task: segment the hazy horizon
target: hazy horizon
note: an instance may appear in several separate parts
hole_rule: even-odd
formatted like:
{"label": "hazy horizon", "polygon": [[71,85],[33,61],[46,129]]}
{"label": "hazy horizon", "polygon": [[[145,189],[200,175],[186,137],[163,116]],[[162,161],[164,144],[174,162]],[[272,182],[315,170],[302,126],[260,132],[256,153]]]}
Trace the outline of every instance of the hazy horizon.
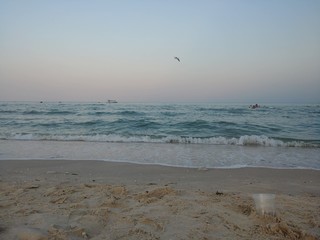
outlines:
{"label": "hazy horizon", "polygon": [[[78,1],[2,0],[0,6],[0,101],[41,101],[104,102],[111,98],[123,102],[160,102],[267,103],[320,103],[320,1],[311,0],[303,1],[256,1],[244,0],[210,1],[206,0],[196,1]],[[182,62],[174,59],[176,55]]]}

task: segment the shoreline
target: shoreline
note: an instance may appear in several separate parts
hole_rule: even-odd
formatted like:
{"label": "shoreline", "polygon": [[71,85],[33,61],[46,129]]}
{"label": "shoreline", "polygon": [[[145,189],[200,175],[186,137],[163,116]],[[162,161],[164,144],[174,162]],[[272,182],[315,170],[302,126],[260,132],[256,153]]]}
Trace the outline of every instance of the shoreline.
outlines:
{"label": "shoreline", "polygon": [[258,166],[240,165],[236,165],[225,167],[215,167],[193,166],[183,166],[166,164],[156,163],[151,163],[124,161],[119,160],[97,159],[66,159],[64,158],[60,159],[54,158],[56,159],[38,158],[7,158],[1,159],[0,157],[0,162],[3,161],[58,161],[62,161],[60,162],[68,161],[66,162],[73,161],[82,161],[99,162],[126,164],[133,165],[150,166],[154,166],[170,168],[194,169],[197,170],[217,170],[248,169],[252,168],[255,169],[264,169],[287,170],[303,170],[320,171],[320,168],[304,167],[282,167],[262,166]]}
{"label": "shoreline", "polygon": [[[168,166],[153,164],[141,164],[122,162],[98,160],[0,160],[0,179],[9,176],[10,180],[15,176],[22,177],[26,180],[31,181],[36,176],[48,176],[47,172],[52,171],[59,175],[69,172],[75,174],[74,176],[78,176],[78,180],[88,181],[93,176],[102,181],[109,181],[127,184],[132,183],[132,181],[150,181],[155,180],[161,182],[165,182],[167,178],[173,181],[178,181],[180,185],[193,186],[192,182],[196,180],[197,184],[202,182],[205,184],[210,181],[234,191],[240,187],[233,184],[238,183],[245,186],[250,185],[263,188],[259,182],[263,182],[268,185],[270,190],[288,193],[309,191],[320,196],[320,170],[316,169],[287,169],[256,167],[230,168],[195,168]],[[203,187],[210,188],[204,184]],[[8,175],[14,173],[14,175]]]}
{"label": "shoreline", "polygon": [[228,169],[248,167],[261,168],[290,169],[311,169],[320,170],[319,162],[320,148],[293,148],[271,147],[253,147],[247,146],[225,145],[189,144],[169,144],[147,143],[85,142],[65,141],[38,141],[0,140],[2,148],[0,161],[11,160],[41,160],[45,161],[60,160],[74,161],[79,160],[85,160],[113,162],[122,162],[140,164],[152,164],[173,167],[199,168],[203,167],[207,168]]}
{"label": "shoreline", "polygon": [[[185,168],[154,165],[85,160],[0,160],[0,167],[0,237],[7,239],[140,239],[310,239],[320,239],[320,216],[318,215],[320,198],[320,170],[255,168],[223,169]],[[275,216],[261,216],[256,210],[252,195],[258,193],[268,193],[275,194]]]}

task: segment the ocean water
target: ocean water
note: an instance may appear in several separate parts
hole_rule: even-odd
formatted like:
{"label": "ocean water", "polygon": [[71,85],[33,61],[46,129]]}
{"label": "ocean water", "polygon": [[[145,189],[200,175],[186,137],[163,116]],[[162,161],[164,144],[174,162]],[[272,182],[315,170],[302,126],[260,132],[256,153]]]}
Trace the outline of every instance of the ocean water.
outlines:
{"label": "ocean water", "polygon": [[245,104],[155,104],[62,103],[0,102],[0,160],[9,159],[60,159],[75,160],[79,159],[130,162],[145,164],[156,164],[183,167],[228,168],[247,167],[296,168],[307,168],[320,169],[320,105],[263,105],[256,109],[251,109]]}

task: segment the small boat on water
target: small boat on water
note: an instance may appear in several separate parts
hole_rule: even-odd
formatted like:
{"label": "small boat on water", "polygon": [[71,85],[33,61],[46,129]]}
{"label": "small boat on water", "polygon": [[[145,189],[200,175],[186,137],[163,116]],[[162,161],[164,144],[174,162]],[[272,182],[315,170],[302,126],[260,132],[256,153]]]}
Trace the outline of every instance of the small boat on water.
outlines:
{"label": "small boat on water", "polygon": [[109,100],[106,102],[111,103],[119,103],[115,100]]}
{"label": "small boat on water", "polygon": [[252,105],[250,105],[249,108],[251,109],[255,109],[260,108],[260,105],[256,104]]}

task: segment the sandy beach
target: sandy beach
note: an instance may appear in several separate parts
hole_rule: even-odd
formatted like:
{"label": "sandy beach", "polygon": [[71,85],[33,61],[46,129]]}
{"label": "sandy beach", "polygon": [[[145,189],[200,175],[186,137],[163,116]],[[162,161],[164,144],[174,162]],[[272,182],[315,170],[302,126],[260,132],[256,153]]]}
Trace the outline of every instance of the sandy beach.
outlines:
{"label": "sandy beach", "polygon": [[[229,169],[194,169],[95,161],[59,161],[55,160],[41,161],[0,161],[0,239],[111,239],[309,239],[320,239],[320,170],[290,170],[255,168]],[[252,195],[258,193],[266,193],[275,194],[275,214],[261,215],[256,209]]]}

